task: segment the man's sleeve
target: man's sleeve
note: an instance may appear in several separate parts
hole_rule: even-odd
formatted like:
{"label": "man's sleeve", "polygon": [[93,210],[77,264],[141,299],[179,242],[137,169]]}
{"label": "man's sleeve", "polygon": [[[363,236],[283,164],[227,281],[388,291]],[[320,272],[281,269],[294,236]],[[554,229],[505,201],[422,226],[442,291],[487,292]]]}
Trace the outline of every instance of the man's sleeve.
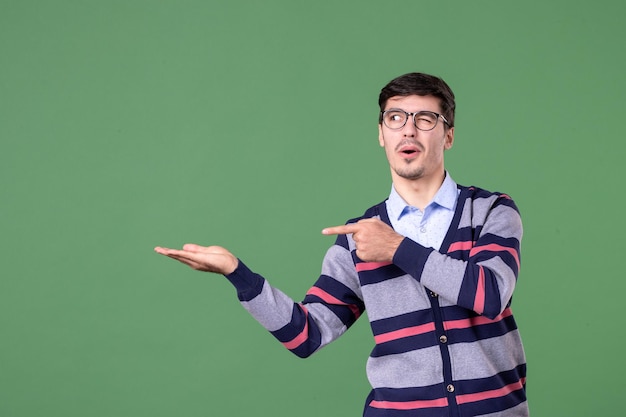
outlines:
{"label": "man's sleeve", "polygon": [[[237,269],[227,277],[236,288],[239,299],[246,310],[290,351],[300,357],[307,357],[343,334],[356,320],[364,310],[357,274],[349,251],[340,244],[335,244],[328,250],[323,262],[321,275],[315,284],[307,293],[303,302],[297,303],[281,291],[271,286],[267,280],[260,275],[252,272],[241,260]],[[340,237],[338,243],[346,238]]]}

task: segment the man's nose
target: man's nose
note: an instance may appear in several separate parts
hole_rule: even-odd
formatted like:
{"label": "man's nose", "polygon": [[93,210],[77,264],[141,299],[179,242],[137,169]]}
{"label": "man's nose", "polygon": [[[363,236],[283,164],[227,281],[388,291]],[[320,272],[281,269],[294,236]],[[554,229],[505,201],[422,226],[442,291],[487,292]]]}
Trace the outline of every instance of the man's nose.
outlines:
{"label": "man's nose", "polygon": [[409,115],[405,124],[402,129],[403,136],[406,137],[415,137],[417,132],[417,128],[416,127],[413,119],[414,115]]}

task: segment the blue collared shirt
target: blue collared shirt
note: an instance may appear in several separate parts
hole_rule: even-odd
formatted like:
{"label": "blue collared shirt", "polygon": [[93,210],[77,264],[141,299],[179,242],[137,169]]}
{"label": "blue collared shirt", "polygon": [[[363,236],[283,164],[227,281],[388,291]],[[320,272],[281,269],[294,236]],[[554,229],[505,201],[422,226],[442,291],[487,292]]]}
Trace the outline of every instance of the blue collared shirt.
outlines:
{"label": "blue collared shirt", "polygon": [[430,247],[439,250],[452,221],[458,200],[459,192],[458,186],[446,171],[446,176],[440,188],[431,201],[423,211],[406,203],[393,186],[386,205],[391,224],[398,233],[426,247]]}

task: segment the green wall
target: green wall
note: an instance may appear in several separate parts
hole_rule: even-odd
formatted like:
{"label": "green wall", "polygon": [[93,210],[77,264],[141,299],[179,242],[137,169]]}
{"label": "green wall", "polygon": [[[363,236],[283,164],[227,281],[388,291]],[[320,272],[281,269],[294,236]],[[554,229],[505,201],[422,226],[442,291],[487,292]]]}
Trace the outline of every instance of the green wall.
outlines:
{"label": "green wall", "polygon": [[623,414],[624,331],[619,319],[624,291],[622,193],[625,149],[623,133],[625,6],[619,1],[447,1],[180,1],[24,1],[0,0],[0,417],[327,416],[359,416],[368,390],[364,367],[373,342],[366,320],[361,320],[346,336],[308,360],[300,360],[285,350],[240,307],[231,286],[222,277],[193,271],[152,252],[154,245],[178,246],[188,242],[225,245],[292,297],[300,300],[319,272],[322,255],[334,239],[320,235],[322,227],[339,224],[385,198],[390,188],[388,166],[377,141],[377,96],[380,88],[394,76],[415,70],[439,74],[454,88],[458,102],[455,147],[447,153],[447,166],[457,182],[509,193],[517,202],[524,219],[523,265],[513,307],[525,342],[529,365],[528,392],[533,416],[615,416]]}

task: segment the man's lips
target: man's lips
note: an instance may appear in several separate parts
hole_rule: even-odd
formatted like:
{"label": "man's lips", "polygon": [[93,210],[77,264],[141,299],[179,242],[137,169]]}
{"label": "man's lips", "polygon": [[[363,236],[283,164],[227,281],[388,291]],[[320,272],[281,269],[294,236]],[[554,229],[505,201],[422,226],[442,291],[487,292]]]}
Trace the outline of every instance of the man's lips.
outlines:
{"label": "man's lips", "polygon": [[401,145],[397,150],[397,152],[401,154],[403,157],[412,158],[417,156],[420,151],[421,153],[421,151],[418,146],[414,145]]}

